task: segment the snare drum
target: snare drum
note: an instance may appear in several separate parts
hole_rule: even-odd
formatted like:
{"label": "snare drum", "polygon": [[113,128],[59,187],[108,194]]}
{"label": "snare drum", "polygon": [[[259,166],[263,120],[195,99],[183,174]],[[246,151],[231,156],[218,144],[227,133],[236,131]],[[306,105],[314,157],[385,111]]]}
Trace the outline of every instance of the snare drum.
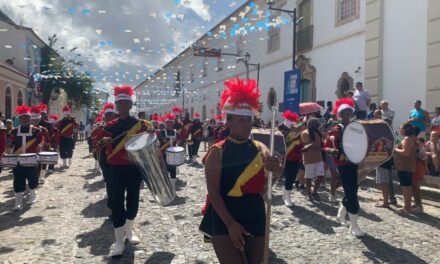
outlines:
{"label": "snare drum", "polygon": [[39,152],[37,156],[37,159],[40,164],[55,165],[58,163],[58,153],[56,152]]}
{"label": "snare drum", "polygon": [[38,164],[37,158],[37,154],[33,153],[27,153],[23,154],[19,154],[18,157],[18,162],[20,166],[25,167],[30,167],[37,166]]}
{"label": "snare drum", "polygon": [[3,167],[8,168],[15,168],[17,165],[18,160],[17,159],[17,155],[15,154],[3,154],[1,162]]}
{"label": "snare drum", "polygon": [[185,161],[185,153],[184,148],[180,147],[176,146],[178,147],[173,147],[167,148],[166,153],[166,161],[168,165],[178,166],[182,165]]}

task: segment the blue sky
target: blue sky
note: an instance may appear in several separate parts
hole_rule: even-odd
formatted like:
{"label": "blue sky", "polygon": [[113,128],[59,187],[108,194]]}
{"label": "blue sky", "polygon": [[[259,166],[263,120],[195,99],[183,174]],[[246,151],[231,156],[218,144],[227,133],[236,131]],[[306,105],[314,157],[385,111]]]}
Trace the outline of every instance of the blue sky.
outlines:
{"label": "blue sky", "polygon": [[[205,33],[242,4],[245,0],[100,0],[89,1],[81,0],[76,1],[70,0],[0,0],[0,9],[17,23],[34,29],[43,40],[47,40],[48,36],[57,34],[60,46],[64,46],[66,51],[76,46],[85,65],[84,70],[91,72],[96,78],[96,84],[98,88],[109,89],[115,85],[124,84],[136,85],[146,77],[153,73],[198,38]],[[64,57],[68,55],[61,52]]]}

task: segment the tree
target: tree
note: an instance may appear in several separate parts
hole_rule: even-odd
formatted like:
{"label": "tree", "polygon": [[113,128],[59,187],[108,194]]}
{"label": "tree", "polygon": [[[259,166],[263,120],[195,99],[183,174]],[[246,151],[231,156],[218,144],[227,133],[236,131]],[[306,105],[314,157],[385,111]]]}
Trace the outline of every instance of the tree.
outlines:
{"label": "tree", "polygon": [[[79,60],[80,54],[74,53],[76,48],[71,49],[68,53],[69,57],[67,61],[60,56],[55,48],[58,38],[54,35],[48,38],[49,44],[42,49],[42,59],[41,72],[44,77],[40,80],[43,90],[43,103],[50,104],[51,97],[55,94],[60,94],[60,89],[65,90],[68,96],[68,104],[77,108],[84,106],[89,108],[93,102],[93,97],[92,90],[94,81],[88,72],[82,72],[77,69],[84,64]],[[60,49],[64,49],[64,47],[60,47]]]}

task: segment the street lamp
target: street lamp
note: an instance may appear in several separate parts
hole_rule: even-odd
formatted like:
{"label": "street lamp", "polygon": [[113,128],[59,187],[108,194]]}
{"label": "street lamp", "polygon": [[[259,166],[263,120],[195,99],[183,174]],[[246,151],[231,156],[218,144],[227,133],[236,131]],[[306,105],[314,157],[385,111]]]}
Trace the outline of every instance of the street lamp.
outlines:
{"label": "street lamp", "polygon": [[290,15],[293,21],[293,43],[292,68],[295,69],[296,67],[296,25],[297,25],[299,21],[297,21],[297,14],[296,7],[292,10],[294,11],[276,8],[272,8],[272,5],[275,4],[275,0],[266,0],[266,4],[268,5],[268,9],[270,10],[284,12]]}

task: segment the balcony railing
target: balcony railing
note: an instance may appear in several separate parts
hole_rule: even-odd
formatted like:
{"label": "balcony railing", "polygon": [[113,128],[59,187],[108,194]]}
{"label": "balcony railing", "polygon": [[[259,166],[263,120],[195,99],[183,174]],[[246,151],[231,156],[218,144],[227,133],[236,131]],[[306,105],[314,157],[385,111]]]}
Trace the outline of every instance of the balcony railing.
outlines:
{"label": "balcony railing", "polygon": [[298,31],[297,34],[297,51],[299,52],[303,52],[308,50],[312,48],[313,46],[313,30],[314,26],[312,25]]}

